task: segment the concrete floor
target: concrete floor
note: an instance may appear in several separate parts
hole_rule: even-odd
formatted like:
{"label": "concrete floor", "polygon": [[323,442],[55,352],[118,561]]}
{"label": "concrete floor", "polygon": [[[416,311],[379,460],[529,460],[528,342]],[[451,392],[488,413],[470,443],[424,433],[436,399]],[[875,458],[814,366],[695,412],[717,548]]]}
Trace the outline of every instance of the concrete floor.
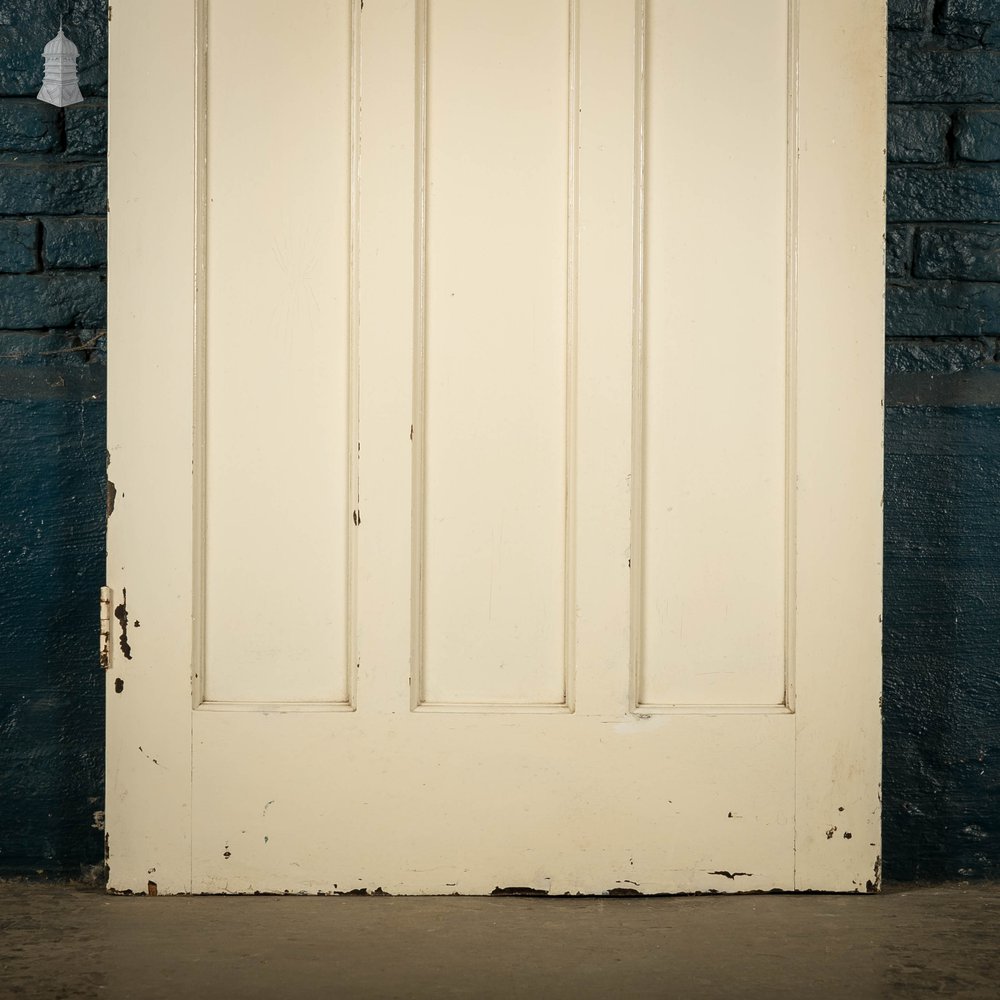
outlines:
{"label": "concrete floor", "polygon": [[108,897],[97,891],[38,884],[0,883],[0,998],[210,998],[386,998],[797,997],[1000,997],[1000,885],[978,884],[891,890],[880,896],[764,895],[634,899],[187,897]]}

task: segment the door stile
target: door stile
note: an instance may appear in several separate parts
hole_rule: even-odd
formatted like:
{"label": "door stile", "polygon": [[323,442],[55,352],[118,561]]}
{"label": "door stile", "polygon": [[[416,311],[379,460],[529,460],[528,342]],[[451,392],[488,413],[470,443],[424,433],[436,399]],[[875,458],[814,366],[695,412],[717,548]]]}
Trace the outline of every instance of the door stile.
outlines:
{"label": "door stile", "polygon": [[847,0],[832,6],[820,0],[800,0],[797,271],[798,356],[796,468],[797,550],[796,601],[796,888],[872,892],[880,886],[880,721],[882,409],[884,172],[886,5],[875,0]]}
{"label": "door stile", "polygon": [[[108,475],[117,488],[117,503],[108,523],[108,574],[116,620],[107,675],[106,839],[110,891],[181,893],[191,889],[192,643],[192,554],[194,550],[192,416],[195,410],[192,350],[195,322],[195,156],[197,129],[196,4],[126,3],[117,6],[110,27],[110,75],[115,89],[110,108],[109,274]],[[133,83],[154,78],[169,99],[150,115],[148,89]]]}

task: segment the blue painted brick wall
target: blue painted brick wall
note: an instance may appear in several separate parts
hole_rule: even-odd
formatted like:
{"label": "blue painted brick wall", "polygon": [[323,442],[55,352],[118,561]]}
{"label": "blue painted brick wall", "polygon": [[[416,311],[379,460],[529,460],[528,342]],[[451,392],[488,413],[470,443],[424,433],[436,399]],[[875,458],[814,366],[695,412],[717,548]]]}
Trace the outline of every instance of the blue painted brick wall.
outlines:
{"label": "blue painted brick wall", "polygon": [[995,876],[1000,870],[1000,0],[890,0],[889,118],[887,200],[887,387],[885,483],[884,734],[884,830],[886,874],[895,879]]}
{"label": "blue painted brick wall", "polygon": [[[103,852],[103,681],[96,661],[96,596],[103,581],[105,505],[105,279],[107,10],[103,0],[0,0],[0,566],[0,791],[0,874],[81,876],[100,872]],[[83,104],[60,110],[35,99],[42,77],[41,49],[57,30],[62,13],[67,35],[79,46]]]}

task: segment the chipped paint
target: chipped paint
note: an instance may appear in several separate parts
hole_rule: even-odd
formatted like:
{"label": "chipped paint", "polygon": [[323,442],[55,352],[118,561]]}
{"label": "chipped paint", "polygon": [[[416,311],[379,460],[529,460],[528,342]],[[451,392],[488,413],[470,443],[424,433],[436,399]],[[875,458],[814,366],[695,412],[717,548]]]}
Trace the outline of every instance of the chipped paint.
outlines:
{"label": "chipped paint", "polygon": [[115,609],[115,617],[119,623],[120,629],[119,645],[123,654],[127,660],[132,660],[132,653],[130,644],[128,640],[128,615],[126,602],[127,600],[127,592],[124,587],[122,590],[122,601]]}
{"label": "chipped paint", "polygon": [[100,621],[99,663],[102,670],[108,670],[110,665],[111,607],[112,593],[110,587],[104,586],[100,592],[100,611],[99,615]]}

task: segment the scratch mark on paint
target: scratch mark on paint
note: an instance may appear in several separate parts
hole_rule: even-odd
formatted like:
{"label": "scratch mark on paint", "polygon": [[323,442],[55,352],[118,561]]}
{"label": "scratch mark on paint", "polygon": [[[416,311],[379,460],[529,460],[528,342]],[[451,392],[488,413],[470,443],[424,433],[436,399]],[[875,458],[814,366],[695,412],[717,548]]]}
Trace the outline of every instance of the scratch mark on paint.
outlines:
{"label": "scratch mark on paint", "polygon": [[269,800],[265,805],[263,809],[262,816],[266,816],[269,807],[273,804],[275,800]]}
{"label": "scratch mark on paint", "polygon": [[120,625],[120,647],[126,659],[131,660],[132,656],[131,648],[127,636],[128,625],[127,600],[127,590],[123,586],[122,593],[122,603],[115,608],[115,617],[118,621]]}
{"label": "scratch mark on paint", "polygon": [[736,871],[732,872],[724,870],[717,871],[711,871],[707,874],[718,875],[734,881],[738,877],[752,877],[752,873]]}

